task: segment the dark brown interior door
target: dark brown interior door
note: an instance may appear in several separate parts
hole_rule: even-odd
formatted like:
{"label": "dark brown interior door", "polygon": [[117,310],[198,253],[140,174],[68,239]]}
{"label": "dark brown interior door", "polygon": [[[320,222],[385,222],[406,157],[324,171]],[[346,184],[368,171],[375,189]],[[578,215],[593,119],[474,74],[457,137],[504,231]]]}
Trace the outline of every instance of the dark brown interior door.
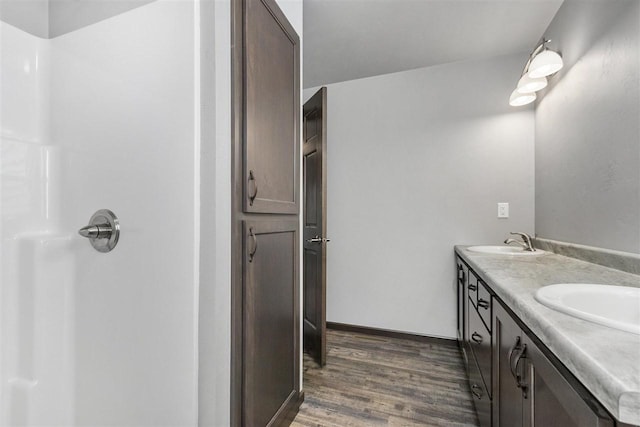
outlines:
{"label": "dark brown interior door", "polygon": [[327,192],[326,183],[326,88],[322,88],[305,103],[303,110],[303,130],[304,134],[303,157],[304,190],[303,207],[304,229],[303,233],[304,243],[304,291],[304,320],[303,324],[304,338],[304,348],[316,361],[322,367],[326,362],[326,246],[326,196]]}

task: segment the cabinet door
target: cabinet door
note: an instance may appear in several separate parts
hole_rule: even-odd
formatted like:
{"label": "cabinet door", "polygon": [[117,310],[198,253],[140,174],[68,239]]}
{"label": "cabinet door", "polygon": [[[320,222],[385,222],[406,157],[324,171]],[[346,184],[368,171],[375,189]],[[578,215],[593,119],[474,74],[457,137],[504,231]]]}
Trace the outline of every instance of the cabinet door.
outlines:
{"label": "cabinet door", "polygon": [[244,136],[243,140],[244,180],[244,211],[251,213],[273,213],[298,214],[298,159],[300,108],[299,83],[299,38],[273,0],[245,0],[244,48]]}
{"label": "cabinet door", "polygon": [[244,237],[243,297],[245,306],[243,324],[244,365],[243,380],[243,426],[265,426],[280,416],[292,399],[296,397],[299,384],[298,327],[298,265],[297,220],[281,221],[247,221],[243,223]]}
{"label": "cabinet door", "polygon": [[[613,426],[613,422],[599,404],[589,396],[581,396],[553,365],[531,339],[527,337],[525,341],[527,362],[527,376],[526,381],[529,392],[525,402],[524,415],[526,427],[596,427]],[[587,405],[585,399],[592,401]]]}
{"label": "cabinet door", "polygon": [[471,307],[468,311],[469,320],[468,325],[469,325],[470,345],[485,385],[490,397],[492,392],[491,377],[491,335],[484,324],[475,308]]}
{"label": "cabinet door", "polygon": [[465,321],[466,295],[465,296],[467,280],[468,273],[468,269],[464,263],[458,258],[456,258],[457,270],[457,290],[458,306],[457,315],[458,313],[457,322],[457,336],[459,343],[463,343],[464,338]]}
{"label": "cabinet door", "polygon": [[523,384],[524,363],[518,359],[522,356],[525,334],[506,311],[496,300],[493,305],[493,426],[516,427],[523,425],[523,390],[519,385]]}

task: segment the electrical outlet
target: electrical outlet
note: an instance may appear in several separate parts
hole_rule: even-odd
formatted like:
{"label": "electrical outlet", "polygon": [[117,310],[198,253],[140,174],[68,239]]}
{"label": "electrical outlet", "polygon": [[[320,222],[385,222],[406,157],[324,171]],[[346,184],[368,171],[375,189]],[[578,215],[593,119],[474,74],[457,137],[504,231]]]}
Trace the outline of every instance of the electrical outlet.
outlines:
{"label": "electrical outlet", "polygon": [[509,216],[509,203],[498,203],[498,218],[508,218]]}

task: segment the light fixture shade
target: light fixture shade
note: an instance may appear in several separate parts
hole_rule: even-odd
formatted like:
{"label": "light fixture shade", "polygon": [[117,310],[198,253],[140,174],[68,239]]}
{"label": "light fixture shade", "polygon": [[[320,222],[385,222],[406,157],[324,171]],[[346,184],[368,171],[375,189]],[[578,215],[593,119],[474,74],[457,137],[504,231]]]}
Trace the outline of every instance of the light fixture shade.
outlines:
{"label": "light fixture shade", "polygon": [[535,78],[531,78],[528,74],[524,74],[520,79],[517,85],[517,91],[523,94],[532,93],[541,90],[547,86],[547,80],[545,77]]}
{"label": "light fixture shade", "polygon": [[509,104],[512,106],[522,106],[530,103],[534,101],[537,97],[535,93],[528,93],[524,94],[519,92],[516,88],[512,93],[510,97]]}
{"label": "light fixture shade", "polygon": [[531,62],[529,68],[528,76],[533,79],[548,76],[560,70],[563,66],[563,61],[561,56],[557,53],[551,50],[544,50],[544,51],[535,56]]}

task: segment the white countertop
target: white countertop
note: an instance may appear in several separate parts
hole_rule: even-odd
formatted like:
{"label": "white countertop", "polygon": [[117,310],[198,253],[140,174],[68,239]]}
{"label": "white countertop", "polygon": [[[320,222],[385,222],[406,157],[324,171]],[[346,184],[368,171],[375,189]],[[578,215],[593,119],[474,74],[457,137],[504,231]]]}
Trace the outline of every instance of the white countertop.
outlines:
{"label": "white countertop", "polygon": [[455,250],[495,293],[562,362],[619,422],[640,425],[640,335],[617,330],[573,317],[548,308],[534,299],[536,290],[546,285],[561,283],[593,283],[624,286],[640,287],[640,276],[551,253],[536,256],[522,257],[476,253],[466,250],[466,246],[456,246]]}

